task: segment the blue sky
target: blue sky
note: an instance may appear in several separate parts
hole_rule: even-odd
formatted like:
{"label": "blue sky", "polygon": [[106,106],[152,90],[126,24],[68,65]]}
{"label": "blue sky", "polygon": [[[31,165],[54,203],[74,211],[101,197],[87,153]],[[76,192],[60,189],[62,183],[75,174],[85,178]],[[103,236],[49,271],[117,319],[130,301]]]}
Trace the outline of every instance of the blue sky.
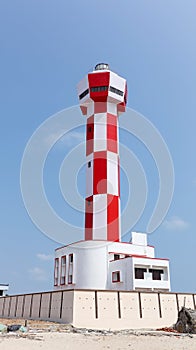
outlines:
{"label": "blue sky", "polygon": [[[195,155],[196,143],[195,139],[196,81],[196,24],[195,19],[196,5],[194,0],[173,0],[106,1],[74,0],[70,2],[49,0],[2,0],[0,6],[0,71],[1,165],[1,215],[0,226],[1,234],[0,257],[1,266],[0,283],[10,283],[10,293],[28,292],[53,289],[53,250],[60,245],[48,238],[37,229],[30,219],[23,204],[20,187],[20,168],[22,157],[26,144],[33,133],[48,117],[61,110],[77,104],[76,86],[79,80],[100,61],[108,62],[112,69],[127,79],[129,92],[128,106],[141,113],[152,122],[162,135],[168,146],[173,159],[176,180],[173,201],[163,224],[152,234],[148,237],[149,243],[155,245],[157,256],[170,258],[171,264],[172,291],[196,292],[196,283],[192,273],[196,259],[195,214],[196,176]],[[76,138],[70,146],[70,140],[55,146],[48,157],[44,174],[46,192],[51,204],[59,214],[66,217],[66,207],[58,188],[58,169],[66,152],[80,140]],[[133,138],[126,141],[126,134],[121,133],[122,142],[129,145],[144,167],[149,183],[149,192],[145,210],[141,219],[133,229],[144,232],[156,200],[158,184],[156,168],[151,157],[143,145]],[[122,201],[126,202],[126,192],[127,180],[123,174]],[[81,176],[78,181],[80,192],[84,193],[84,174],[81,168]],[[83,217],[72,213],[79,225],[83,225]]]}

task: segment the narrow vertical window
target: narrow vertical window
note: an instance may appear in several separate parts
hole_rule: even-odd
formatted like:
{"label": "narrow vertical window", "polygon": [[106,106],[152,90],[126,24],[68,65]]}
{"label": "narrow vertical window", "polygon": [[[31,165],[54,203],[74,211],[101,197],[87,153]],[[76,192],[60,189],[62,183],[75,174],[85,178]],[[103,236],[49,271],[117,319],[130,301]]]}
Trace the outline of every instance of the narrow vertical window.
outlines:
{"label": "narrow vertical window", "polygon": [[61,259],[61,279],[60,283],[61,285],[65,285],[66,283],[66,256],[62,256]]}
{"label": "narrow vertical window", "polygon": [[73,282],[73,254],[69,254],[69,262],[68,277],[68,284],[72,284]]}
{"label": "narrow vertical window", "polygon": [[59,273],[59,258],[55,258],[55,262],[54,275],[54,286],[57,286],[58,285]]}

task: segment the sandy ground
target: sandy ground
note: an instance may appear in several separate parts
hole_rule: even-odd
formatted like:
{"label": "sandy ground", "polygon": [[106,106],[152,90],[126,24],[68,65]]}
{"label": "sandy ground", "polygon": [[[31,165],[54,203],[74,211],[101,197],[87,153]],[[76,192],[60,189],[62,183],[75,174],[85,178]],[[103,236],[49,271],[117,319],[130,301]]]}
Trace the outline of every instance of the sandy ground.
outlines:
{"label": "sandy ground", "polygon": [[[45,322],[29,321],[29,331],[23,335],[20,332],[0,334],[0,349],[5,350],[32,350],[37,349],[46,350],[98,350],[102,349],[123,350],[127,349],[134,350],[196,350],[196,335],[190,335],[149,331],[133,331],[127,334],[126,332],[101,334],[98,332],[94,332],[90,333],[83,331],[80,333],[75,332],[70,326],[60,325],[53,323]],[[8,320],[0,320],[0,323],[7,324],[24,324],[24,320]]]}

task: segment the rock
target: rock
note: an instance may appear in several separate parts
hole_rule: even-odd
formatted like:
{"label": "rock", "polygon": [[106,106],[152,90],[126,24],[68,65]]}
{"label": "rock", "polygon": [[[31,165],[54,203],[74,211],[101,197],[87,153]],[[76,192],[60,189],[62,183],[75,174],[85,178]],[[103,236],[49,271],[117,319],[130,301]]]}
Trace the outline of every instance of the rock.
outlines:
{"label": "rock", "polygon": [[178,314],[178,319],[175,325],[175,328],[178,332],[183,333],[192,333],[196,334],[196,310],[188,309],[184,307],[182,307]]}

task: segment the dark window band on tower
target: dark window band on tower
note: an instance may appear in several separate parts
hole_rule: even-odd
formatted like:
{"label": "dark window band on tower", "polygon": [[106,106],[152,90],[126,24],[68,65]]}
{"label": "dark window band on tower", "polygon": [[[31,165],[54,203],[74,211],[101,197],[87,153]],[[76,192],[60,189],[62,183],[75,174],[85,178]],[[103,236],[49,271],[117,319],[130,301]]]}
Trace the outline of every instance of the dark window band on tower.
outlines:
{"label": "dark window band on tower", "polygon": [[[121,96],[123,96],[123,91],[122,91],[111,86],[110,87],[106,86],[94,86],[96,87],[91,87],[90,90],[92,92],[98,92],[111,90],[110,91],[117,94]],[[82,95],[81,93],[80,97]]]}
{"label": "dark window band on tower", "polygon": [[89,93],[89,89],[86,89],[84,92],[79,95],[79,98],[80,100],[84,97]]}
{"label": "dark window band on tower", "polygon": [[109,90],[114,93],[119,94],[117,95],[123,96],[123,91],[122,91],[111,86],[110,85],[110,89]]}
{"label": "dark window band on tower", "polygon": [[91,87],[91,90],[90,88],[91,92],[93,92],[108,91],[108,86],[100,86],[96,87]]}

